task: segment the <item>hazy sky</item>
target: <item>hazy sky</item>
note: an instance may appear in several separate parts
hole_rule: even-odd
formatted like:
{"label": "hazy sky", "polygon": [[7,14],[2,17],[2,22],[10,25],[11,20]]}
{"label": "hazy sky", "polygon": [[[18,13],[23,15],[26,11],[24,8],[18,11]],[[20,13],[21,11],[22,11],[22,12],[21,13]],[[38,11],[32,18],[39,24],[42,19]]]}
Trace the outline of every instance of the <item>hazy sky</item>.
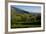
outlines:
{"label": "hazy sky", "polygon": [[39,6],[27,6],[17,5],[13,5],[13,7],[15,7],[26,11],[36,13],[41,13],[41,7]]}

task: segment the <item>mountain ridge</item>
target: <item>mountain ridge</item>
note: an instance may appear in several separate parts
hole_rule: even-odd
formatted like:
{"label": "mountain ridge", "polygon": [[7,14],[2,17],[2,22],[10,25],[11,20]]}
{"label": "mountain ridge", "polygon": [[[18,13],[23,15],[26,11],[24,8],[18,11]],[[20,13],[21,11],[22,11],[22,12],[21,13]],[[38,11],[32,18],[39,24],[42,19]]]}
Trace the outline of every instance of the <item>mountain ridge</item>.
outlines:
{"label": "mountain ridge", "polygon": [[16,14],[24,14],[24,13],[28,14],[37,15],[41,15],[41,13],[29,13],[28,11],[22,10],[18,8],[12,7],[13,8],[16,10]]}

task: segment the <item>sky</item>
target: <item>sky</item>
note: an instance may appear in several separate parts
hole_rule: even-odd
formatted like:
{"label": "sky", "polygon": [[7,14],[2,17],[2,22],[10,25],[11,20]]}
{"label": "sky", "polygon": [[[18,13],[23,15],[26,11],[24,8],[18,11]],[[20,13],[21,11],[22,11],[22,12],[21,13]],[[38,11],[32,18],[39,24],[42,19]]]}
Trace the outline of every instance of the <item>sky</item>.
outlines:
{"label": "sky", "polygon": [[19,9],[27,11],[31,13],[31,12],[36,13],[41,13],[41,6],[29,6],[17,5],[13,5],[13,7],[19,8]]}

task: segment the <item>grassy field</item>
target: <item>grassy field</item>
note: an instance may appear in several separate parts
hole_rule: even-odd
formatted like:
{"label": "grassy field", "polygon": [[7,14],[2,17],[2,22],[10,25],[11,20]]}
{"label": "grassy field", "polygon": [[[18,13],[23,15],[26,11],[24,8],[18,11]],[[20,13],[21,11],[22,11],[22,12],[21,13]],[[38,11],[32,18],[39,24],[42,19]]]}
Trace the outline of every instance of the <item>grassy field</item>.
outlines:
{"label": "grassy field", "polygon": [[21,28],[32,27],[40,27],[41,25],[41,20],[38,18],[41,16],[37,17],[39,16],[34,16],[30,14],[15,14],[10,17],[12,17],[11,20],[11,28]]}

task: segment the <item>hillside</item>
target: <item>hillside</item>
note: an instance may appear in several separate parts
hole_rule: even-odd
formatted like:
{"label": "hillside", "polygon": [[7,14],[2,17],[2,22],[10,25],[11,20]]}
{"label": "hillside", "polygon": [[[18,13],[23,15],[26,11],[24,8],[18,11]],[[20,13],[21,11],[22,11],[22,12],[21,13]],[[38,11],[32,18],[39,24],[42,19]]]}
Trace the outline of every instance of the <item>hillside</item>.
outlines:
{"label": "hillside", "polygon": [[41,25],[41,14],[39,13],[31,13],[27,11],[22,10],[17,8],[12,7],[11,10],[12,8],[11,13],[11,28],[22,28],[35,27],[40,27]]}

